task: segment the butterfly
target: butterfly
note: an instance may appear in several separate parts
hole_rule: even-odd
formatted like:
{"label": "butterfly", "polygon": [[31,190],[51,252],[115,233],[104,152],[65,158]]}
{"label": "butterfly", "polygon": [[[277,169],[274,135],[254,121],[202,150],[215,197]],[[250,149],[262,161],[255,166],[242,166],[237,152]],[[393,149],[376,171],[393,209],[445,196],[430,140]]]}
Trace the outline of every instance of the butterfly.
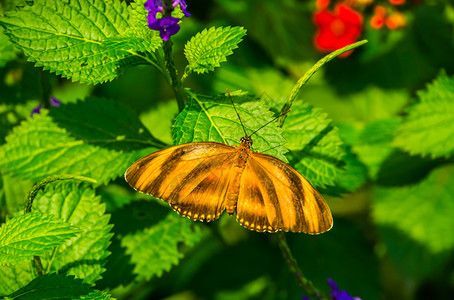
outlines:
{"label": "butterfly", "polygon": [[328,231],[334,225],[330,209],[321,195],[304,177],[288,164],[270,155],[252,151],[252,135],[272,121],[268,122],[253,133],[248,135],[232,100],[232,102],[245,134],[240,140],[240,145],[236,147],[216,142],[194,142],[170,147],[150,154],[133,163],[125,173],[125,179],[134,189],[165,201],[179,214],[193,220],[209,222],[218,218],[226,210],[229,215],[236,213],[236,219],[240,224],[248,229],[260,232],[290,231],[317,234]]}

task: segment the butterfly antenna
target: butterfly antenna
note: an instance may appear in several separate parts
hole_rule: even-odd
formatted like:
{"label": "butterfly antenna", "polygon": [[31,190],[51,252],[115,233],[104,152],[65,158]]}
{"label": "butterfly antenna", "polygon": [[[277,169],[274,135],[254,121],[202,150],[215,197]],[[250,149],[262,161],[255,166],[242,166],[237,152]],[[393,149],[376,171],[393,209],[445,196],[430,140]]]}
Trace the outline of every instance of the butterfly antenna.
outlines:
{"label": "butterfly antenna", "polygon": [[257,132],[269,124],[273,122],[284,115],[290,112],[290,109],[286,111],[287,112],[282,113],[276,117],[272,120],[266,123],[256,130],[250,135],[248,136],[250,137]]}
{"label": "butterfly antenna", "polygon": [[226,89],[227,92],[230,100],[234,108],[240,122],[242,126],[243,130],[245,134],[245,136],[248,136],[245,128],[242,121],[240,116],[232,99],[230,93],[228,89]]}

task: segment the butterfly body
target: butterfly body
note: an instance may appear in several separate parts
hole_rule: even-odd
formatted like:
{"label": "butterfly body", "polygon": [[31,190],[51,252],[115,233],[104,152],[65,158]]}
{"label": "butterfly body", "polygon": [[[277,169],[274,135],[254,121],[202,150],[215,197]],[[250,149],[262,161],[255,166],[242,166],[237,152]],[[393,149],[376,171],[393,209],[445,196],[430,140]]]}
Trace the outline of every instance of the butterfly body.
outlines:
{"label": "butterfly body", "polygon": [[332,218],[329,208],[322,197],[305,178],[290,166],[273,156],[252,151],[252,139],[248,136],[241,138],[241,144],[236,147],[214,142],[201,142],[178,145],[152,153],[135,162],[125,173],[125,180],[137,190],[163,200],[181,215],[197,221],[211,221],[218,218],[225,209],[230,215],[236,213],[236,220],[246,228],[261,232],[290,231],[314,234],[325,232],[332,227]]}
{"label": "butterfly body", "polygon": [[233,179],[231,184],[227,193],[227,197],[226,210],[229,215],[233,215],[236,209],[239,193],[241,181],[241,177],[246,166],[248,159],[252,152],[250,149],[252,144],[252,140],[247,137],[242,138],[240,146],[235,148],[236,154]]}

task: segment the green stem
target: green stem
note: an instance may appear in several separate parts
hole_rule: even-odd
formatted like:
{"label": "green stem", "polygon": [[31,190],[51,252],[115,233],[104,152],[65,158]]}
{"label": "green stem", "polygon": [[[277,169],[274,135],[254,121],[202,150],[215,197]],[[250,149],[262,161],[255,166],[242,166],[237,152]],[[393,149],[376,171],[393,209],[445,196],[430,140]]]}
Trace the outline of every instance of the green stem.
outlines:
{"label": "green stem", "polygon": [[33,262],[35,266],[36,271],[39,277],[44,275],[44,269],[41,261],[39,256],[34,256],[33,258]]}
{"label": "green stem", "polygon": [[[291,108],[292,104],[300,90],[307,82],[312,76],[315,73],[325,64],[340,55],[346,52],[356,48],[363,45],[363,44],[367,43],[367,40],[363,40],[346,46],[333,52],[332,52],[321,59],[301,77],[293,88],[291,92],[287,98],[281,110],[281,114],[285,112]],[[286,117],[285,115],[279,119],[281,128],[284,123]]]}
{"label": "green stem", "polygon": [[[47,177],[34,185],[29,193],[25,203],[24,214],[30,213],[32,208],[33,202],[35,198],[39,191],[44,189],[49,183],[60,180],[68,180],[73,179],[95,183],[96,183],[96,180],[87,177],[74,175],[68,175],[62,174],[64,175],[55,175]],[[33,256],[33,262],[38,276],[44,276],[44,269],[41,260],[39,256]]]}
{"label": "green stem", "polygon": [[[185,105],[185,95],[180,81],[178,78],[177,72],[173,58],[172,51],[173,42],[170,37],[169,40],[165,41],[163,46],[164,54],[165,65],[168,72],[170,76],[170,81],[172,88],[177,101],[179,110],[180,112],[184,109]],[[173,9],[172,4],[172,0],[164,0],[163,2],[164,6],[163,17],[171,16]]]}
{"label": "green stem", "polygon": [[166,67],[169,73],[171,81],[171,85],[178,104],[178,106],[180,113],[184,109],[185,103],[184,94],[181,83],[178,78],[172,54],[172,49],[173,43],[170,38],[169,40],[164,42],[164,46],[163,48],[165,57],[165,61]]}
{"label": "green stem", "polygon": [[321,300],[330,300],[314,286],[313,283],[304,276],[297,262],[294,257],[293,257],[285,237],[284,233],[280,232],[276,234],[279,242],[279,246],[282,252],[284,258],[289,267],[290,271],[293,273],[296,278],[299,285],[308,293],[314,297]]}

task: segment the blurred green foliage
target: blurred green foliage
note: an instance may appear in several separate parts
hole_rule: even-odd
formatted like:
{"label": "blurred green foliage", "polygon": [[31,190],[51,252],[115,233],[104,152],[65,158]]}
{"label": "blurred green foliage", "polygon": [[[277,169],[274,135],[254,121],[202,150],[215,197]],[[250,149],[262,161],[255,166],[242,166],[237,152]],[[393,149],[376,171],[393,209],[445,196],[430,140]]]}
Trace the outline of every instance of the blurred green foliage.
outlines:
{"label": "blurred green foliage", "polygon": [[[304,86],[282,129],[272,126],[255,136],[258,148],[287,160],[324,193],[334,215],[334,229],[320,236],[286,233],[290,248],[305,274],[320,290],[328,291],[326,278],[333,278],[342,289],[362,299],[449,299],[454,292],[454,72],[454,5],[451,0],[408,2],[399,8],[407,16],[407,24],[397,30],[373,29],[368,22],[376,3],[391,7],[388,1],[376,1],[360,10],[365,19],[362,37],[370,41],[346,58],[332,60]],[[100,245],[92,258],[87,252],[87,265],[72,266],[68,257],[51,257],[52,268],[75,274],[91,274],[87,282],[119,299],[300,299],[304,293],[290,273],[273,235],[246,231],[227,215],[212,223],[195,223],[180,217],[161,202],[136,192],[126,184],[122,176],[128,165],[143,155],[175,142],[212,139],[214,134],[204,122],[191,127],[192,136],[184,125],[209,117],[194,108],[177,117],[178,107],[171,89],[160,73],[150,66],[134,66],[119,77],[116,68],[109,69],[108,75],[98,77],[82,68],[97,61],[77,61],[81,70],[79,80],[106,83],[94,85],[73,82],[33,66],[34,58],[21,52],[0,32],[0,215],[3,222],[17,215],[33,182],[57,173],[83,174],[99,180],[95,188],[76,184],[52,184],[38,195],[36,205],[49,213],[43,202],[55,199],[55,211],[76,208],[96,216],[79,221],[99,230],[80,244],[92,242]],[[226,89],[248,91],[248,95],[234,97],[246,122],[252,131],[281,106],[295,83],[322,55],[315,50],[312,39],[317,28],[311,23],[316,1],[285,0],[223,1],[188,1],[188,9],[192,15],[181,24],[181,31],[173,37],[175,61],[179,74],[185,72],[184,46],[195,34],[213,26],[243,26],[247,31],[238,49],[213,72],[189,76],[185,83],[191,90],[188,104],[195,106],[210,105],[211,98],[202,96],[224,93]],[[30,264],[21,263],[10,270],[0,267],[0,276],[5,283],[15,280],[11,273],[24,274],[14,288],[24,287],[33,277],[24,270],[30,270]],[[222,120],[215,124],[230,129],[231,136],[214,136],[235,145],[243,134],[237,121]],[[30,118],[31,109],[51,94],[63,102]],[[135,40],[133,46],[120,37],[110,39],[104,46],[154,48],[142,40]],[[23,1],[0,1],[0,17],[16,5],[30,5]],[[114,53],[126,65],[135,65],[144,61]],[[298,148],[301,143],[309,145],[321,131],[327,134],[312,147]],[[235,115],[230,108],[209,113],[216,116]],[[124,13],[125,19],[138,17]]]}

